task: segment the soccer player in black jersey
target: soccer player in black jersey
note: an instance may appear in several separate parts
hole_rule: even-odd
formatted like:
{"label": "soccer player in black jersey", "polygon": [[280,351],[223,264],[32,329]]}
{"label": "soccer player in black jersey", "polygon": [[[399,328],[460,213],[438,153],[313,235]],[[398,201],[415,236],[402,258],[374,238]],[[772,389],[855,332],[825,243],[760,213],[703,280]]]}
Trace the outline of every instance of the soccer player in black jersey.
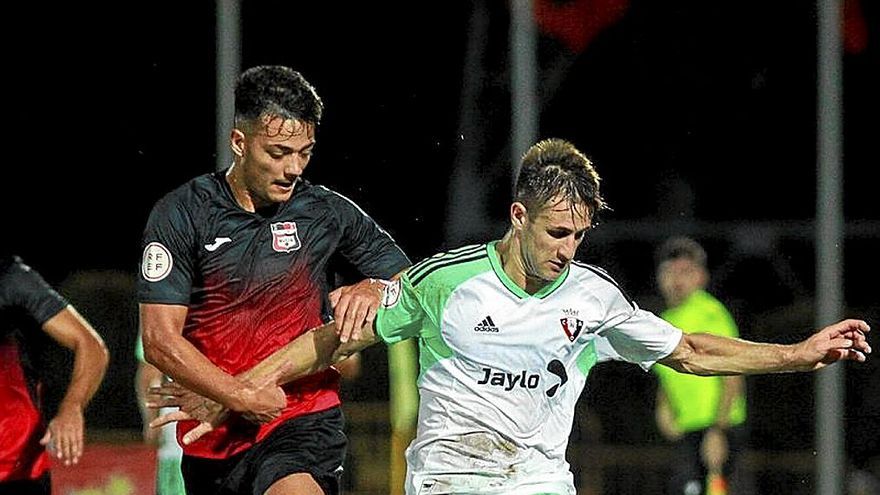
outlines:
{"label": "soccer player in black jersey", "polygon": [[[109,358],[103,341],[87,321],[36,272],[18,257],[0,255],[0,494],[33,495],[48,495],[51,491],[49,475],[49,454],[65,465],[76,464],[82,455],[84,444],[84,409],[99,386],[106,370]],[[74,364],[69,385],[56,414],[47,424],[42,411],[39,373],[35,361],[41,348],[49,343],[49,338],[74,351]]]}
{"label": "soccer player in black jersey", "polygon": [[[235,123],[230,139],[234,162],[228,169],[196,177],[158,200],[150,216],[143,237],[143,255],[138,291],[145,358],[177,382],[230,408],[233,417],[200,441],[184,447],[182,469],[188,493],[262,493],[336,494],[346,445],[338,392],[339,374],[332,368],[281,387],[274,383],[254,383],[237,377],[302,333],[334,317],[338,325],[349,328],[371,321],[379,304],[381,284],[368,284],[332,293],[333,310],[327,279],[328,261],[337,254],[345,258],[366,277],[391,278],[411,264],[392,238],[355,204],[338,193],[302,179],[316,143],[316,131],[324,108],[314,88],[297,71],[281,66],[258,66],[242,73],[235,90]],[[195,425],[183,422],[178,429],[179,439]]]}

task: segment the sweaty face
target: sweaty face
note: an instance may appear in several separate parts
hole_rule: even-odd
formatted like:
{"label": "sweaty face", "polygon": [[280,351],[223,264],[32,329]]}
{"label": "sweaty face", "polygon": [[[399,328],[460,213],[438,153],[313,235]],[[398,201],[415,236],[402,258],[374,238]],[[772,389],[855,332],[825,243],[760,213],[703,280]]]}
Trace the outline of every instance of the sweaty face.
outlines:
{"label": "sweaty face", "polygon": [[661,263],[658,268],[658,282],[661,293],[670,308],[680,304],[693,292],[704,287],[707,275],[704,268],[688,258],[675,258]]}
{"label": "sweaty face", "polygon": [[294,120],[286,120],[276,117],[265,117],[260,125],[249,131],[244,133],[243,151],[240,165],[242,169],[245,186],[257,208],[287,201],[292,194],[296,182],[307,166],[315,143],[315,125]]}
{"label": "sweaty face", "polygon": [[592,226],[589,210],[583,203],[573,207],[570,202],[552,198],[537,212],[530,212],[522,233],[521,242],[522,256],[527,278],[550,282],[554,281],[563,273],[570,263],[587,230]]}

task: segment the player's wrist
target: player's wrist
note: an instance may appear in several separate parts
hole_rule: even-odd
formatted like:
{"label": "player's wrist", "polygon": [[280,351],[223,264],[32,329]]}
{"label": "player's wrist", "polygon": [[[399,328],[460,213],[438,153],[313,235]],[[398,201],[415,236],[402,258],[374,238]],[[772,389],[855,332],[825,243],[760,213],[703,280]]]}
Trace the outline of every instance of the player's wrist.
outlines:
{"label": "player's wrist", "polygon": [[387,280],[374,278],[370,278],[369,281],[371,286],[375,287],[379,291],[380,296],[384,294],[385,290],[388,286],[393,285],[393,282]]}
{"label": "player's wrist", "polygon": [[65,413],[74,413],[82,415],[84,410],[83,402],[75,399],[65,399],[59,404],[58,409],[58,414]]}
{"label": "player's wrist", "polygon": [[239,380],[240,385],[236,389],[231,395],[231,399],[228,404],[223,404],[232,411],[239,413],[249,412],[251,409],[251,405],[255,399],[257,388],[253,384],[246,380]]}

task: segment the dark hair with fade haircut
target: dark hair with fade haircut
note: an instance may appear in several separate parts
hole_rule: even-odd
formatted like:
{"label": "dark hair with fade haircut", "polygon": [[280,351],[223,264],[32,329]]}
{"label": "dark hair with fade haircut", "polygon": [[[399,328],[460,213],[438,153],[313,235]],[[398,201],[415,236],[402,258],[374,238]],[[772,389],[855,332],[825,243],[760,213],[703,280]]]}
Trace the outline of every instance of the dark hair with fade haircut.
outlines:
{"label": "dark hair with fade haircut", "polygon": [[600,192],[600,178],[591,161],[571,143],[563,139],[551,138],[536,143],[524,154],[516,184],[515,201],[523,203],[529,212],[536,212],[548,201],[556,197],[568,201],[573,205],[582,203],[586,205],[594,223],[598,213],[608,208]]}
{"label": "dark hair with fade haircut", "polygon": [[247,122],[254,122],[266,115],[274,116],[309,123],[317,126],[320,122],[323,110],[323,104],[314,87],[298,72],[286,66],[270,65],[272,66],[256,66],[245,71],[240,75],[235,88],[235,125],[239,126]]}
{"label": "dark hair with fade haircut", "polygon": [[707,254],[703,247],[697,242],[689,237],[680,236],[670,238],[663,243],[658,249],[656,256],[657,260],[657,264],[676,259],[684,258],[692,261],[703,267],[707,267]]}

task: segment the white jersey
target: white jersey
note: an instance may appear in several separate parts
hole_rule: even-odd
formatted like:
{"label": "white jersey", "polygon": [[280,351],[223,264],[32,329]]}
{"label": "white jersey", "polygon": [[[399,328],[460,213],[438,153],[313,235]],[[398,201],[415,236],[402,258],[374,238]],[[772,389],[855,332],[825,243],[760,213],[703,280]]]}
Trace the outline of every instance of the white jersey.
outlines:
{"label": "white jersey", "polygon": [[649,312],[639,309],[602,269],[575,263],[553,283],[531,296],[511,281],[503,271],[493,244],[469,246],[432,257],[410,268],[397,285],[389,287],[375,324],[380,338],[389,343],[417,336],[420,349],[420,404],[417,436],[407,451],[407,495],[454,494],[575,494],[572,476],[565,456],[576,404],[593,364],[611,359],[631,361],[646,369],[673,350],[682,336],[679,330]]}

